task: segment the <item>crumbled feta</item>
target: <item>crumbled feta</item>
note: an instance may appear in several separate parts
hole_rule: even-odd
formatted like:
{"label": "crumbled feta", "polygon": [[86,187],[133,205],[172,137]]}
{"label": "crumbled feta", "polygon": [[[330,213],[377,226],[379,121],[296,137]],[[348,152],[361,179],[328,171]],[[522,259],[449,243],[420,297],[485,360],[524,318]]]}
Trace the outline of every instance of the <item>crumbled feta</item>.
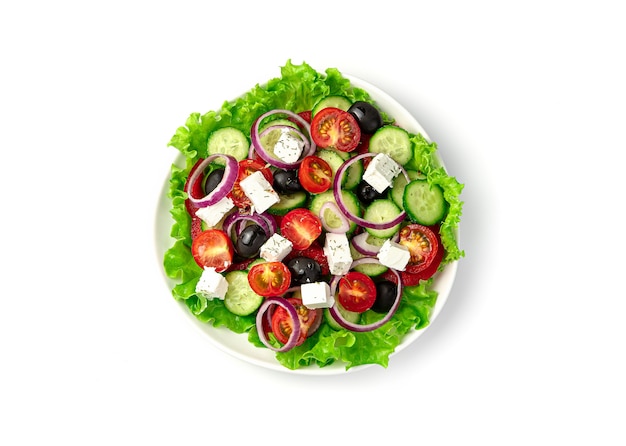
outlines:
{"label": "crumbled feta", "polygon": [[312,283],[308,283],[302,284],[300,288],[302,301],[303,305],[310,309],[327,308],[334,306],[334,298],[330,292],[330,285],[326,282],[314,282]]}
{"label": "crumbled feta", "polygon": [[228,283],[224,276],[216,271],[215,268],[209,267],[205,267],[201,276],[196,286],[195,292],[203,296],[208,299],[212,299],[217,298],[223,300],[228,289]]}
{"label": "crumbled feta", "polygon": [[377,257],[381,264],[400,271],[404,271],[410,259],[410,253],[407,247],[398,243],[388,240],[387,239],[378,252]]}
{"label": "crumbled feta", "polygon": [[284,258],[291,252],[293,245],[291,241],[283,237],[277,233],[275,233],[260,247],[260,256],[268,262],[276,261],[280,261]]}
{"label": "crumbled feta", "polygon": [[296,163],[299,159],[302,153],[304,146],[304,142],[300,139],[291,135],[290,129],[283,128],[281,130],[281,134],[276,143],[273,149],[275,155],[286,163]]}
{"label": "crumbled feta", "polygon": [[345,234],[331,233],[327,233],[323,250],[328,260],[329,268],[332,275],[345,275],[350,269],[353,259],[351,255],[348,238]]}
{"label": "crumbled feta", "polygon": [[386,188],[391,187],[394,179],[401,171],[399,165],[389,156],[383,153],[380,153],[372,159],[363,175],[363,180],[364,180],[380,193],[383,193]]}
{"label": "crumbled feta", "polygon": [[240,183],[241,188],[245,194],[251,201],[254,208],[257,213],[261,213],[265,211],[274,204],[279,202],[280,198],[271,185],[260,171],[256,171],[247,177],[243,179]]}
{"label": "crumbled feta", "polygon": [[210,227],[216,226],[229,211],[234,208],[234,202],[229,197],[225,197],[213,205],[211,205],[201,208],[196,211],[196,215],[201,219]]}

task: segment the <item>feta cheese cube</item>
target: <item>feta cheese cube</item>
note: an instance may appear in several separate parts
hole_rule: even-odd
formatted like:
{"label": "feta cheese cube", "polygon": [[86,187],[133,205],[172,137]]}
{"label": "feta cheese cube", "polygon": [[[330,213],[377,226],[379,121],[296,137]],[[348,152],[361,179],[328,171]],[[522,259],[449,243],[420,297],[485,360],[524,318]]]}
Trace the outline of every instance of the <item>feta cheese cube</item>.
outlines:
{"label": "feta cheese cube", "polygon": [[302,153],[304,146],[304,142],[291,134],[289,129],[284,128],[280,130],[281,134],[276,143],[273,149],[275,155],[286,163],[296,163],[299,159]]}
{"label": "feta cheese cube", "polygon": [[327,233],[325,243],[323,250],[328,260],[329,268],[332,275],[345,275],[350,269],[353,259],[351,255],[348,238],[345,234],[331,233]]}
{"label": "feta cheese cube", "polygon": [[380,193],[383,193],[386,188],[391,187],[394,179],[401,171],[399,165],[389,156],[383,153],[380,153],[375,156],[369,164],[363,176],[363,180],[364,180]]}
{"label": "feta cheese cube", "polygon": [[326,308],[332,307],[334,304],[334,298],[330,293],[330,287],[328,283],[324,282],[315,282],[309,283],[302,284],[300,289],[301,293],[302,302],[306,307],[311,309]]}
{"label": "feta cheese cube", "polygon": [[280,261],[284,258],[291,252],[293,245],[291,241],[283,237],[277,233],[275,233],[260,247],[260,256],[268,262],[276,261]]}
{"label": "feta cheese cube", "polygon": [[196,216],[203,220],[207,225],[211,227],[215,227],[230,210],[234,208],[234,202],[229,197],[225,197],[213,205],[211,205],[201,208],[196,211]]}
{"label": "feta cheese cube", "polygon": [[410,259],[410,253],[407,247],[398,243],[388,240],[387,239],[378,252],[377,257],[381,264],[400,271],[404,271]]}
{"label": "feta cheese cube", "polygon": [[205,267],[195,289],[196,293],[203,296],[208,299],[212,299],[217,298],[223,300],[228,289],[228,283],[224,276],[216,271],[215,268],[209,267]]}
{"label": "feta cheese cube", "polygon": [[244,193],[251,201],[257,213],[261,213],[265,211],[274,204],[280,202],[280,197],[272,187],[260,171],[256,171],[241,181],[240,186]]}

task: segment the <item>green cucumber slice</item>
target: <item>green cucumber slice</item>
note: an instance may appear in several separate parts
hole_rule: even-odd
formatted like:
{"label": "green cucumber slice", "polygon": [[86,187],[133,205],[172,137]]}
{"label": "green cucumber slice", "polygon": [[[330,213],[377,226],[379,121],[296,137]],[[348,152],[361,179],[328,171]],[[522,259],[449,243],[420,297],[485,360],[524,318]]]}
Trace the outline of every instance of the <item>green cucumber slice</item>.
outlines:
{"label": "green cucumber slice", "polygon": [[234,314],[240,316],[246,316],[251,314],[259,308],[264,298],[253,291],[249,284],[247,271],[241,271],[237,270],[228,273],[224,276],[228,283],[228,289],[224,298],[225,307]]}
{"label": "green cucumber slice", "polygon": [[[392,220],[400,215],[402,209],[395,204],[391,199],[379,199],[374,201],[365,209],[363,217],[366,220],[375,223],[383,223]],[[400,228],[400,223],[390,228],[382,229],[365,228],[368,233],[375,237],[384,238],[388,238],[394,235]]]}
{"label": "green cucumber slice", "polygon": [[308,198],[308,194],[304,191],[300,191],[289,194],[279,194],[280,201],[271,206],[268,210],[269,213],[275,215],[285,215],[291,210],[298,208],[305,207]]}
{"label": "green cucumber slice", "polygon": [[230,155],[239,161],[246,159],[248,155],[250,144],[246,135],[239,129],[232,127],[223,127],[214,131],[209,135],[207,145],[207,151],[208,155],[223,154]]}
{"label": "green cucumber slice", "polygon": [[448,205],[444,197],[443,191],[441,187],[435,184],[429,184],[427,180],[412,180],[404,189],[403,200],[403,206],[409,218],[415,222],[427,226],[437,224],[443,220],[448,209]]}
{"label": "green cucumber slice", "polygon": [[344,96],[338,95],[329,95],[319,100],[313,107],[311,111],[312,118],[316,114],[321,110],[328,107],[332,107],[340,109],[346,111],[351,107],[352,103],[349,99]]}
{"label": "green cucumber slice", "polygon": [[385,153],[399,164],[404,165],[412,159],[413,153],[412,144],[410,140],[409,133],[405,130],[399,127],[392,125],[385,125],[377,130],[370,139],[369,146],[369,151],[375,153]]}

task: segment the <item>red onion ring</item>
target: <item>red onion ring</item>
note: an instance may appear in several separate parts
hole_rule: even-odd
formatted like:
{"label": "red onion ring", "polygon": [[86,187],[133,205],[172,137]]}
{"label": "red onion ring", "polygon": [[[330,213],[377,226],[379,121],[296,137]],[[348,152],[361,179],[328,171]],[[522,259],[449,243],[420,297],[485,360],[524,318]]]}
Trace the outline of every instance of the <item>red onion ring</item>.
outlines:
{"label": "red onion ring", "polygon": [[[361,226],[373,229],[387,229],[395,226],[401,223],[406,218],[406,213],[403,209],[398,216],[389,221],[381,223],[374,223],[358,216],[349,211],[343,200],[341,189],[341,182],[344,174],[348,167],[353,163],[364,158],[377,156],[377,153],[364,153],[351,158],[350,158],[343,163],[337,171],[334,179],[333,188],[334,197],[340,210],[343,212],[345,216],[358,225]],[[409,183],[410,179],[405,169],[399,165],[401,171]]]}
{"label": "red onion ring", "polygon": [[[202,161],[190,176],[188,180],[189,186],[188,196],[190,201],[198,207],[204,207],[214,205],[227,195],[233,188],[238,175],[239,166],[237,161],[233,156],[224,154],[216,154],[208,157]],[[205,196],[200,198],[194,197],[191,193],[194,184],[204,174],[204,170],[211,162],[218,158],[222,158],[226,161],[224,174],[220,182],[215,189]]]}
{"label": "red onion ring", "polygon": [[233,238],[232,230],[236,225],[236,235],[238,236],[245,227],[245,225],[238,225],[239,222],[247,220],[259,225],[264,231],[268,238],[272,236],[273,233],[266,219],[260,214],[249,214],[238,212],[234,212],[226,216],[223,223],[223,230],[229,237]]}
{"label": "red onion ring", "polygon": [[369,236],[369,232],[363,232],[357,235],[352,238],[352,244],[355,249],[360,253],[366,256],[376,256],[379,251],[380,251],[380,247],[375,245],[370,244],[367,240]]}
{"label": "red onion ring", "polygon": [[[253,124],[251,130],[251,142],[255,152],[266,162],[276,167],[283,169],[292,169],[298,166],[302,159],[307,156],[313,154],[316,150],[316,146],[310,135],[310,124],[296,113],[287,110],[277,109],[265,113],[258,117]],[[260,138],[265,132],[283,127],[287,128],[297,133],[305,143],[305,149],[296,163],[286,163],[281,160],[274,157],[262,146]],[[281,126],[277,125],[269,127],[260,134],[259,129],[261,123],[265,118],[275,114],[284,114],[296,122],[300,127],[305,129],[308,134],[308,138],[299,130],[290,126]]]}
{"label": "red onion ring", "polygon": [[[402,279],[400,273],[394,269],[390,268],[389,269],[397,278],[397,291],[396,298],[388,313],[379,320],[373,323],[365,325],[357,324],[350,322],[343,317],[338,309],[339,304],[337,300],[333,306],[329,308],[329,312],[339,325],[349,330],[357,332],[366,332],[374,330],[382,326],[390,320],[397,310],[400,304],[402,295]],[[364,263],[380,263],[377,258],[369,257],[364,257],[354,261],[351,266],[352,268]],[[334,295],[336,291],[338,283],[342,276],[333,276],[330,286],[331,288],[331,295]]]}
{"label": "red onion ring", "polygon": [[[256,316],[256,326],[260,340],[266,347],[277,352],[285,352],[296,346],[296,344],[300,336],[301,329],[298,314],[294,306],[284,298],[280,297],[269,297],[264,300],[259,309]],[[287,311],[293,322],[293,329],[287,342],[282,347],[278,348],[272,345],[269,341],[265,333],[263,326],[263,321],[265,313],[274,308],[277,304],[282,307]]]}
{"label": "red onion ring", "polygon": [[[337,204],[332,201],[326,201],[321,207],[319,213],[319,217],[323,227],[326,231],[334,233],[346,233],[350,228],[350,223],[343,213],[339,208]],[[341,222],[341,226],[334,228],[329,226],[326,221],[324,217],[325,212],[328,208],[337,215]]]}

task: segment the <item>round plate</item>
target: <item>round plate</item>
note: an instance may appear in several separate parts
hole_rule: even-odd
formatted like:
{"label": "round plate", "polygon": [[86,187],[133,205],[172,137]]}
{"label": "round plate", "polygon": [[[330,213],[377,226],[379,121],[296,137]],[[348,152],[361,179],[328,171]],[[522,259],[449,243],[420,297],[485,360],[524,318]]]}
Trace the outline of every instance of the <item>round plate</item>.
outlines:
{"label": "round plate", "polygon": [[[346,370],[344,363],[338,362],[325,367],[314,365],[293,370],[288,369],[281,365],[275,358],[275,353],[268,349],[256,347],[249,343],[246,334],[237,334],[224,327],[217,328],[198,320],[182,302],[177,302],[172,296],[172,300],[189,321],[202,332],[211,343],[222,351],[242,360],[259,366],[278,371],[297,374],[322,375],[342,374],[362,370],[373,365],[369,364],[356,366]],[[425,131],[413,116],[394,99],[378,88],[354,76],[344,75],[355,86],[366,90],[381,109],[396,120],[399,125],[412,133],[421,133],[429,142],[430,139]],[[434,282],[434,288],[438,293],[437,301],[430,318],[429,325],[420,330],[414,330],[408,333],[392,355],[397,354],[415,341],[432,324],[444,305],[451,290],[457,270],[457,261],[449,264],[441,271],[436,274]],[[156,252],[158,259],[161,264],[166,250],[170,248],[174,241],[169,235],[173,221],[169,213],[171,206],[170,200],[167,196],[169,185],[169,173],[164,182],[157,207],[155,232],[156,242]],[[170,291],[176,283],[168,278],[163,271],[163,276]],[[179,154],[175,162],[178,166],[184,166],[183,154]]]}

